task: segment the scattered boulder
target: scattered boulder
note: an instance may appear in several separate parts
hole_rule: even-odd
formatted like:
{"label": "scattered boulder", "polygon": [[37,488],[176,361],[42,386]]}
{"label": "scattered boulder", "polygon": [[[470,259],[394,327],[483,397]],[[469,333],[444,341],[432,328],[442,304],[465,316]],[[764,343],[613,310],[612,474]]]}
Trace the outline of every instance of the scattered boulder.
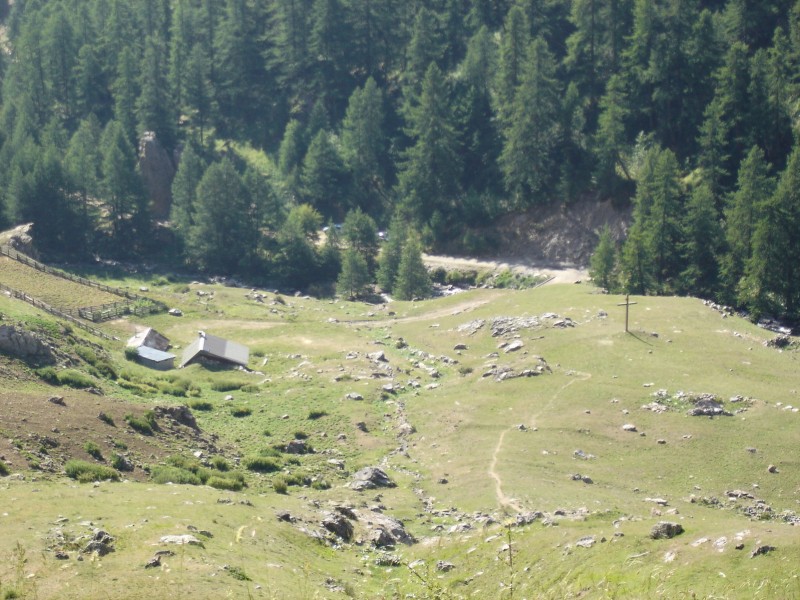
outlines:
{"label": "scattered boulder", "polygon": [[637,428],[634,424],[628,423],[622,426],[623,431],[632,432],[638,432]]}
{"label": "scattered boulder", "polygon": [[395,487],[396,485],[380,467],[366,467],[354,473],[354,479],[350,485],[351,489],[358,491],[369,489],[373,489],[381,487]]}
{"label": "scattered boulder", "polygon": [[504,351],[506,354],[520,350],[524,347],[524,343],[520,340],[514,340],[505,346]]}
{"label": "scattered boulder", "polygon": [[50,403],[56,404],[62,406],[66,406],[63,396],[52,396],[48,399]]}
{"label": "scattered boulder", "polygon": [[178,406],[157,406],[154,410],[155,414],[160,417],[165,417],[173,421],[191,428],[195,430],[199,430],[195,417],[190,408],[185,405],[180,405]]}
{"label": "scattered boulder", "polygon": [[661,521],[652,527],[650,537],[653,539],[671,539],[684,532],[682,525],[678,523],[666,521]]}
{"label": "scattered boulder", "polygon": [[295,523],[296,519],[289,511],[285,510],[280,510],[276,512],[276,516],[280,522],[281,521],[291,523]]}
{"label": "scattered boulder", "polygon": [[349,400],[353,400],[358,401],[363,400],[363,396],[360,394],[355,392],[351,392],[347,394],[346,393],[345,398]]}
{"label": "scattered boulder", "polygon": [[575,544],[576,546],[584,548],[591,548],[596,542],[596,536],[587,536],[578,540]]}
{"label": "scattered boulder", "polygon": [[409,545],[415,542],[415,538],[406,531],[402,522],[392,517],[378,512],[371,511],[359,513],[360,520],[366,524],[369,528],[368,539],[375,547],[389,547],[394,546],[399,543]]}
{"label": "scattered boulder", "polygon": [[454,351],[461,351],[469,349],[467,348],[469,347],[465,344],[463,343],[459,343],[454,346]]}
{"label": "scattered boulder", "polygon": [[204,547],[203,543],[193,535],[187,534],[180,535],[168,535],[160,537],[160,544],[190,545]]}
{"label": "scattered boulder", "polygon": [[712,394],[703,394],[689,399],[695,406],[688,411],[689,416],[731,416],[731,413],[724,410],[722,403]]}
{"label": "scattered boulder", "polygon": [[366,354],[368,359],[374,362],[389,362],[385,355],[383,351],[378,351],[372,353]]}
{"label": "scattered boulder", "polygon": [[145,569],[156,568],[161,566],[161,556],[157,555],[149,560],[144,566]]}
{"label": "scattered boulder", "polygon": [[774,474],[778,473],[779,472],[777,468],[774,464],[770,464],[767,469],[768,472]]}
{"label": "scattered boulder", "polygon": [[449,572],[455,568],[454,564],[447,561],[439,560],[436,564],[436,570],[442,572]]}
{"label": "scattered boulder", "polygon": [[346,541],[351,541],[353,534],[353,524],[340,512],[330,512],[326,514],[321,523],[324,528]]}
{"label": "scattered boulder", "polygon": [[775,546],[765,545],[761,545],[752,551],[749,558],[753,558],[757,556],[764,555],[776,550]]}
{"label": "scattered boulder", "polygon": [[779,334],[774,338],[763,343],[767,347],[781,349],[788,347],[791,343],[791,336],[784,334]]}
{"label": "scattered boulder", "polygon": [[284,451],[288,454],[294,454],[296,455],[313,453],[313,449],[307,444],[305,440],[295,439],[287,443]]}
{"label": "scattered boulder", "polygon": [[172,316],[176,316],[178,317],[183,316],[183,314],[181,310],[177,308],[172,308],[168,310],[168,314]]}

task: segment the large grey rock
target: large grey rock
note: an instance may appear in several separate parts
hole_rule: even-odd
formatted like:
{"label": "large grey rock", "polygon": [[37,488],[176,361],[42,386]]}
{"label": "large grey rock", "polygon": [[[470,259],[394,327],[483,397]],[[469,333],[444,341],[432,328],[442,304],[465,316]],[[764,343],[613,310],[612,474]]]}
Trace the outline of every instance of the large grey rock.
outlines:
{"label": "large grey rock", "polygon": [[681,534],[684,530],[681,524],[673,522],[661,521],[653,526],[650,535],[651,539],[670,539]]}
{"label": "large grey rock", "polygon": [[395,487],[396,485],[383,470],[377,467],[365,467],[354,474],[354,479],[350,485],[351,489],[359,491],[366,489],[372,489],[380,487]]}
{"label": "large grey rock", "polygon": [[164,544],[187,545],[193,545],[203,547],[203,543],[193,535],[187,534],[183,534],[181,535],[168,535],[160,537],[160,543]]}
{"label": "large grey rock", "polygon": [[20,328],[9,325],[0,325],[0,353],[8,355],[25,360],[33,360],[40,363],[53,363],[55,359],[50,349],[43,340],[33,333]]}
{"label": "large grey rock", "polygon": [[369,511],[371,512],[359,512],[360,519],[369,529],[368,539],[372,545],[379,548],[396,546],[399,543],[407,545],[413,544],[415,541],[414,537],[406,531],[402,522],[390,516],[381,513]]}
{"label": "large grey rock", "polygon": [[341,512],[332,512],[326,514],[321,523],[324,528],[346,541],[350,541],[352,539],[353,531],[353,525]]}

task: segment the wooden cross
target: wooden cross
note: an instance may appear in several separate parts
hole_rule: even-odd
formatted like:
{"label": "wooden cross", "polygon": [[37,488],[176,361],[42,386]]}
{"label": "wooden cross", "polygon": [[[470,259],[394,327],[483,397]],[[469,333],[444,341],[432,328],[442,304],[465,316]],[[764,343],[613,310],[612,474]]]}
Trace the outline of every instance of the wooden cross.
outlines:
{"label": "wooden cross", "polygon": [[629,294],[626,294],[626,299],[625,303],[618,304],[618,306],[626,306],[625,321],[625,332],[628,333],[629,331],[629,308],[631,305],[638,304],[635,302],[630,302],[629,298]]}

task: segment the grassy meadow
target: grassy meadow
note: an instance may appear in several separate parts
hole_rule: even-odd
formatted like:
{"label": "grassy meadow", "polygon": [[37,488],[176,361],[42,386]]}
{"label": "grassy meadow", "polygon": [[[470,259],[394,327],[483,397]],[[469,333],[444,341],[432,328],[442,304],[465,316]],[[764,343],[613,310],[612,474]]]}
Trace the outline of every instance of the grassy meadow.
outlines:
{"label": "grassy meadow", "polygon": [[[135,323],[126,319],[102,325],[123,341],[139,325],[153,326],[171,340],[178,355],[200,329],[250,346],[249,371],[189,367],[164,374],[125,360],[121,341],[95,349],[117,367],[114,379],[78,362],[104,394],[138,407],[189,404],[203,434],[214,439],[218,453],[248,484],[242,491],[136,481],[79,484],[59,474],[30,470],[0,478],[0,597],[73,598],[150,597],[243,598],[800,598],[796,567],[800,554],[794,522],[800,496],[800,465],[793,450],[800,421],[798,347],[779,350],[764,344],[775,335],[690,298],[632,297],[629,334],[624,331],[624,298],[602,294],[589,285],[550,285],[525,291],[479,289],[427,301],[373,305],[262,292],[261,302],[248,289],[127,275],[106,280],[107,284],[150,287],[149,295],[183,311],[183,316],[153,315]],[[96,526],[116,537],[114,553],[57,560],[51,539],[83,536]],[[417,543],[374,549],[367,536],[370,511],[398,518]],[[2,386],[45,396],[53,392],[24,365],[4,361]],[[320,525],[325,513],[343,505],[360,512],[352,541],[337,540]],[[190,532],[189,526],[210,532],[202,546],[174,546],[158,567],[145,569],[166,534]],[[356,492],[347,486],[355,472],[365,466],[381,466],[398,487]],[[714,394],[731,416],[689,417],[690,395]],[[1,296],[0,311],[7,320],[37,322],[53,318]],[[685,533],[671,539],[651,540],[650,529],[662,519],[682,524]],[[275,451],[294,439],[304,439],[314,452],[295,456]],[[256,457],[273,459],[277,470],[259,473],[245,468]],[[498,373],[538,369],[540,374],[498,380]],[[510,332],[493,336],[492,323],[507,316]],[[659,393],[664,413],[642,408],[656,400]],[[286,493],[277,493],[276,480],[289,481]],[[293,523],[278,520],[279,511],[291,512]],[[753,551],[766,545],[775,549],[751,558]],[[196,451],[187,439],[184,455]],[[384,361],[367,356],[382,351]]]}

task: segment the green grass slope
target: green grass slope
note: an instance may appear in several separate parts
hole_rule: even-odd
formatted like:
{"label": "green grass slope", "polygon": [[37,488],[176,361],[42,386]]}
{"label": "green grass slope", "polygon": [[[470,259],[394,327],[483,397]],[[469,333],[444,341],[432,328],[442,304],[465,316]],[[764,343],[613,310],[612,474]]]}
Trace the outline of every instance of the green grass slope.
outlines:
{"label": "green grass slope", "polygon": [[[800,555],[795,526],[800,490],[800,467],[793,449],[800,420],[800,375],[796,345],[780,350],[764,344],[774,336],[737,317],[723,315],[696,299],[639,297],[631,308],[630,333],[624,332],[624,298],[600,294],[588,285],[550,285],[529,291],[475,290],[429,301],[375,306],[273,294],[217,285],[124,277],[117,285],[150,286],[149,295],[183,311],[183,318],[157,314],[144,320],[184,348],[201,329],[251,346],[249,371],[212,370],[198,365],[170,373],[153,372],[124,359],[121,344],[109,343],[97,350],[118,366],[116,379],[95,373],[78,358],[69,367],[89,373],[106,396],[142,412],[157,406],[189,404],[207,443],[198,455],[198,442],[162,420],[159,435],[175,434],[168,450],[140,450],[134,479],[82,485],[58,473],[21,468],[13,444],[4,458],[15,467],[1,481],[0,596],[50,598],[152,597],[339,598],[585,598],[798,597],[800,589],[794,566]],[[247,486],[239,492],[204,485],[158,485],[146,475],[180,464],[220,478],[214,462],[224,462]],[[27,365],[3,358],[2,386],[34,396],[54,393]],[[376,549],[370,533],[382,516],[397,519],[417,542]],[[354,473],[364,466],[380,466],[398,486],[358,492],[348,487]],[[688,416],[694,397],[713,393],[729,416]],[[349,513],[354,535],[345,540],[324,528],[323,520],[338,509]],[[2,297],[0,311],[14,322],[47,318]],[[84,550],[98,527],[114,537],[114,551],[102,556]],[[651,539],[652,526],[664,520],[681,524],[685,532],[671,539]],[[166,546],[162,535],[194,533],[203,546]],[[72,435],[103,441],[95,419]],[[119,320],[105,327],[124,340],[134,323]],[[299,438],[314,452],[288,455],[286,445]],[[172,550],[150,569],[144,566],[160,550]],[[257,459],[273,466],[260,472],[246,468]],[[26,424],[3,436],[19,440]]]}

